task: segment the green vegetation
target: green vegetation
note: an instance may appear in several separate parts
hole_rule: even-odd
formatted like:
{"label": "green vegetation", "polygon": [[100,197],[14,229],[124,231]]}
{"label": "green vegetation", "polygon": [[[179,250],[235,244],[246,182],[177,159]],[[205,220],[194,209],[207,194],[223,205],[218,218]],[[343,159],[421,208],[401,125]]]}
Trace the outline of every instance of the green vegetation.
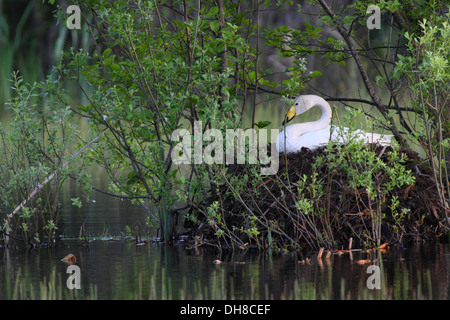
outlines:
{"label": "green vegetation", "polygon": [[24,56],[20,54],[20,46],[26,41],[33,41],[30,45],[31,48],[35,48],[36,44],[32,39],[31,35],[27,32],[25,27],[27,19],[29,18],[34,6],[34,2],[29,2],[16,25],[14,33],[6,18],[2,13],[0,7],[0,45],[1,53],[0,68],[1,72],[0,77],[0,101],[6,101],[10,96],[11,91],[9,81],[11,74],[14,70],[14,61],[18,62],[30,70],[29,73],[34,73],[34,75],[30,75],[29,79],[36,80],[37,74],[42,71],[37,69],[40,64],[39,57],[37,55],[24,57]]}
{"label": "green vegetation", "polygon": [[[448,231],[449,223],[447,213],[450,194],[446,159],[449,149],[449,40],[448,7],[445,1],[419,1],[404,4],[397,1],[376,1],[383,15],[382,32],[374,30],[367,33],[367,1],[359,1],[337,8],[322,0],[307,2],[319,5],[316,23],[297,26],[262,24],[261,15],[266,10],[301,13],[308,5],[300,6],[290,1],[264,2],[216,1],[137,1],[131,5],[128,1],[74,0],[83,12],[83,35],[89,35],[93,50],[66,50],[49,77],[39,84],[28,85],[14,72],[12,81],[15,93],[10,101],[11,119],[8,126],[1,126],[0,204],[4,237],[20,239],[31,245],[52,241],[58,229],[58,193],[64,181],[72,177],[88,192],[91,186],[85,168],[92,165],[104,167],[110,181],[108,194],[133,200],[146,210],[161,239],[168,243],[176,239],[180,221],[185,221],[185,229],[196,243],[225,247],[291,248],[343,246],[349,236],[359,238],[362,245],[378,245],[383,241],[398,239],[405,233],[424,234],[418,230],[420,221],[431,216],[434,220],[426,226],[440,234]],[[301,174],[290,166],[285,156],[285,166],[274,179],[261,176],[257,165],[246,166],[238,174],[224,164],[194,163],[190,165],[175,165],[172,158],[180,145],[172,136],[181,127],[192,136],[211,128],[221,130],[241,128],[248,122],[253,129],[261,130],[271,124],[255,118],[257,107],[267,98],[282,98],[287,102],[316,80],[325,76],[325,70],[311,70],[306,60],[321,56],[323,65],[345,73],[350,64],[363,83],[359,98],[326,97],[331,101],[360,104],[362,113],[373,127],[392,132],[398,143],[388,150],[377,153],[357,142],[344,146],[329,145],[319,156],[308,163],[311,172]],[[428,162],[438,200],[427,204],[428,212],[411,211],[401,200],[399,192],[407,195],[426,166],[421,163],[406,168],[405,148],[418,146]],[[347,204],[351,195],[359,209],[355,214],[368,213],[369,220],[362,219],[363,227],[348,223],[350,231],[336,240],[345,220],[330,211],[330,195],[340,186],[352,191],[333,203]],[[276,52],[277,59],[287,59],[289,78],[278,77],[262,60],[267,51]],[[81,135],[73,120],[78,115],[87,120],[89,131]],[[83,93],[82,101],[72,101],[63,85]],[[193,139],[194,146],[206,147],[210,141]],[[38,186],[39,195],[21,206]],[[60,7],[58,17],[62,26],[67,17]],[[82,207],[82,198],[74,197],[71,205]],[[383,222],[391,225],[389,235],[383,235]],[[340,176],[347,183],[335,184],[334,176]],[[238,212],[228,206],[238,203]],[[18,50],[13,45],[8,57]],[[6,31],[4,18],[0,25]]]}
{"label": "green vegetation", "polygon": [[[59,190],[70,174],[75,175],[83,165],[65,165],[68,157],[68,151],[74,142],[78,132],[73,123],[73,115],[69,106],[61,107],[62,84],[59,79],[53,80],[49,77],[45,83],[30,85],[24,83],[22,78],[15,73],[12,80],[15,97],[7,104],[11,113],[11,121],[6,125],[0,124],[0,151],[2,162],[0,168],[0,192],[1,196],[0,211],[9,214],[4,216],[3,227],[6,237],[10,234],[16,239],[20,239],[29,246],[38,245],[42,243],[50,244],[54,242],[60,215]],[[86,175],[81,174],[76,176],[80,183],[87,183],[88,179]],[[37,191],[41,191],[35,198],[29,197]],[[53,184],[46,184],[53,178]]]}
{"label": "green vegetation", "polygon": [[[85,32],[67,29],[64,24],[59,24],[54,16],[56,6],[51,6],[40,1],[17,0],[15,1],[3,1],[0,6],[0,112],[4,113],[3,103],[15,95],[10,82],[12,73],[19,70],[25,82],[31,83],[43,81],[52,70],[63,50],[73,47],[88,50],[89,46],[89,35]],[[79,93],[71,91],[71,97]]]}
{"label": "green vegetation", "polygon": [[[206,212],[221,212],[223,226],[208,218],[190,217],[197,224],[208,223],[215,232],[203,233],[205,243],[212,240],[220,227],[220,236],[227,237],[226,245],[241,247],[254,246],[261,248],[313,247],[342,248],[346,246],[350,238],[358,239],[361,246],[377,246],[384,241],[393,242],[419,238],[429,239],[430,231],[437,236],[448,234],[449,224],[447,213],[449,194],[446,156],[448,151],[446,138],[448,134],[448,58],[450,53],[448,43],[448,8],[444,2],[417,3],[413,12],[398,2],[377,2],[382,12],[385,36],[375,33],[377,39],[370,39],[366,45],[357,38],[366,30],[366,1],[356,1],[352,6],[342,7],[340,16],[324,1],[318,1],[324,11],[319,16],[323,25],[307,25],[302,30],[281,26],[265,33],[267,44],[278,48],[282,57],[293,57],[302,62],[306,56],[322,55],[329,62],[338,62],[342,67],[353,61],[361,77],[369,99],[328,99],[339,101],[357,101],[376,108],[377,113],[367,112],[364,105],[358,113],[366,116],[371,129],[384,128],[392,132],[398,142],[387,150],[363,146],[361,142],[355,141],[344,146],[330,144],[323,152],[313,153],[303,152],[295,158],[286,156],[284,167],[280,166],[284,173],[275,177],[263,178],[251,167],[243,167],[234,171],[234,177],[226,178],[226,174],[220,171],[223,186],[216,200],[206,204]],[[293,78],[282,83],[289,88],[302,87],[307,81],[305,69],[298,67],[299,74],[291,71]],[[326,38],[323,34],[327,25],[337,30],[342,39]],[[426,156],[428,163],[420,160],[404,147],[414,148]],[[423,199],[422,204],[410,200],[410,191]],[[351,123],[361,126],[353,119],[344,121],[347,126]],[[424,191],[432,188],[433,192],[426,195]],[[410,96],[411,100],[402,98],[405,94]],[[351,114],[351,109],[347,109],[347,116]]]}
{"label": "green vegetation", "polygon": [[417,125],[413,127],[410,133],[420,144],[432,169],[437,192],[447,220],[448,214],[450,189],[448,167],[450,144],[450,110],[449,106],[450,78],[450,34],[449,13],[445,16],[432,16],[428,19],[424,19],[418,23],[419,29],[414,33],[406,32],[405,37],[407,41],[407,56],[400,55],[394,70],[395,79],[402,79],[409,86],[412,99],[411,107],[419,116]]}

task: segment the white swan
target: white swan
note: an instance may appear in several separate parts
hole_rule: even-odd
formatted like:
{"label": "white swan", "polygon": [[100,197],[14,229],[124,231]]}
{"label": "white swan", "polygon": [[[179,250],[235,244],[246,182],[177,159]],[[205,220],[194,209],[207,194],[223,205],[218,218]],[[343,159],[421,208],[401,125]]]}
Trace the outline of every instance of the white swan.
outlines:
{"label": "white swan", "polygon": [[[325,145],[331,140],[343,143],[349,138],[357,137],[363,139],[367,143],[378,143],[382,145],[389,145],[393,136],[374,133],[367,133],[360,130],[356,130],[349,135],[341,133],[338,127],[330,125],[332,114],[329,104],[321,97],[314,95],[304,95],[297,97],[294,104],[288,111],[285,121],[283,121],[283,125],[291,120],[296,116],[306,112],[315,105],[321,109],[322,114],[319,120],[310,122],[294,124],[287,127],[278,135],[276,145],[279,153],[292,153],[300,151],[303,146],[312,150],[320,146]],[[348,133],[349,128],[344,128],[344,133]]]}

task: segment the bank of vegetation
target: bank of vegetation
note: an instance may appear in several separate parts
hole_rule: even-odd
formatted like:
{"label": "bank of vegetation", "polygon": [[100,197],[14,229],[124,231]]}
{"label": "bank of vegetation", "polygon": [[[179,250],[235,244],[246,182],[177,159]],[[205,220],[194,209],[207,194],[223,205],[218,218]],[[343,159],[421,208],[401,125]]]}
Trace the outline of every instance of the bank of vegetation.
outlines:
{"label": "bank of vegetation", "polygon": [[[350,238],[358,240],[361,246],[376,246],[383,242],[402,242],[406,240],[445,239],[449,230],[448,203],[450,192],[447,161],[449,144],[449,42],[448,7],[445,1],[414,2],[378,1],[382,30],[369,30],[366,24],[368,17],[366,1],[341,2],[311,1],[300,5],[292,1],[248,2],[218,0],[204,1],[114,1],[82,0],[73,2],[81,8],[82,31],[90,36],[91,50],[66,50],[46,80],[34,85],[26,84],[18,73],[12,77],[14,93],[9,103],[12,117],[7,126],[1,126],[0,209],[5,244],[24,242],[31,246],[54,242],[60,213],[58,193],[65,181],[76,180],[88,193],[93,187],[86,168],[93,165],[103,167],[111,181],[109,189],[103,191],[113,196],[131,199],[142,206],[162,242],[171,243],[183,232],[196,246],[278,248],[339,248],[346,245]],[[392,133],[396,141],[391,147],[365,146],[357,141],[344,145],[331,145],[317,151],[303,150],[299,154],[283,156],[278,174],[262,177],[258,166],[197,163],[186,165],[174,164],[172,154],[179,144],[171,135],[181,127],[194,136],[195,123],[201,123],[201,130],[251,127],[255,129],[278,128],[279,124],[255,120],[256,111],[270,98],[285,101],[285,107],[275,111],[284,114],[295,96],[313,92],[332,102],[350,106],[348,124],[362,121],[373,129]],[[339,73],[355,73],[358,85],[337,81],[321,89],[320,81]],[[82,134],[71,118],[80,116],[88,120],[89,132]],[[83,95],[82,103],[71,100],[66,88],[77,88]],[[268,11],[289,18],[281,25],[268,19]],[[343,85],[354,87],[350,96],[332,96]],[[58,7],[59,20],[64,24],[68,17],[64,8]],[[73,205],[82,206],[81,196],[72,199]],[[206,147],[211,141],[196,141]]]}

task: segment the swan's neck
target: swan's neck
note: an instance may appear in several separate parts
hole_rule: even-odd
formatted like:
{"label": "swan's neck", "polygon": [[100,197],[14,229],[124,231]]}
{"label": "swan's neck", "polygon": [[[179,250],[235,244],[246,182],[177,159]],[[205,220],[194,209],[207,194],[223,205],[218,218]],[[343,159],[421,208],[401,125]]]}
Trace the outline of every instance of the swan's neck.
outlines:
{"label": "swan's neck", "polygon": [[308,122],[309,127],[313,129],[310,131],[316,131],[321,130],[325,128],[330,125],[332,115],[332,111],[329,105],[324,99],[320,98],[315,100],[313,103],[313,106],[315,106],[319,107],[322,113],[320,118],[316,121]]}

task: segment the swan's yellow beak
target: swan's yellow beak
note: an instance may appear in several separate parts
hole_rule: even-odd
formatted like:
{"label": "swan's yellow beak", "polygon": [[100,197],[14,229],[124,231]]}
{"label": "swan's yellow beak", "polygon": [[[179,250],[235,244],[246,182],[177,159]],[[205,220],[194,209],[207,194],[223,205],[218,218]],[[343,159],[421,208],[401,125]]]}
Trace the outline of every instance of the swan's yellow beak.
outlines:
{"label": "swan's yellow beak", "polygon": [[296,107],[294,104],[288,111],[285,119],[282,124],[282,126],[283,126],[290,121],[296,116]]}

